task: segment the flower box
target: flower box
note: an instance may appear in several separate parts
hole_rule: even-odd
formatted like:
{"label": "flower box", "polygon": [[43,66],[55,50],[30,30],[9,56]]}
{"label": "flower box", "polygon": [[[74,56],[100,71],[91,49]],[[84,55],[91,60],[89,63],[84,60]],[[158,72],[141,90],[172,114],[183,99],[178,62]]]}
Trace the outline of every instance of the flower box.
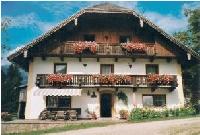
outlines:
{"label": "flower box", "polygon": [[146,46],[144,44],[140,43],[122,43],[121,46],[122,50],[129,54],[138,54],[136,53],[141,54],[145,54],[146,52]]}
{"label": "flower box", "polygon": [[131,79],[132,79],[130,76],[126,75],[117,75],[112,74],[108,75],[95,75],[93,76],[93,80],[95,83],[99,83],[101,85],[124,85],[122,84],[126,85],[131,83]]}
{"label": "flower box", "polygon": [[153,86],[164,85],[165,86],[166,85],[177,86],[177,79],[170,75],[164,75],[152,74],[148,74],[147,77],[147,81],[149,85]]}
{"label": "flower box", "polygon": [[87,42],[77,42],[73,44],[73,49],[76,54],[95,54],[97,50],[97,43],[95,42],[89,42],[85,41]]}
{"label": "flower box", "polygon": [[59,86],[64,85],[68,85],[72,83],[72,75],[64,74],[48,74],[46,78],[48,83],[54,86],[59,85]]}

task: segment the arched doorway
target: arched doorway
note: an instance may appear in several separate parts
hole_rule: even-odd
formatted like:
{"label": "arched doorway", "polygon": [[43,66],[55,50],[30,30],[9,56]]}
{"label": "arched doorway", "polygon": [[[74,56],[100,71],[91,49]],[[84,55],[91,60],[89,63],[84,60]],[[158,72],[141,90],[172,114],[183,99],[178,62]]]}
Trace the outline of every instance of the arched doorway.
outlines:
{"label": "arched doorway", "polygon": [[112,93],[104,93],[100,94],[100,116],[103,117],[112,117]]}

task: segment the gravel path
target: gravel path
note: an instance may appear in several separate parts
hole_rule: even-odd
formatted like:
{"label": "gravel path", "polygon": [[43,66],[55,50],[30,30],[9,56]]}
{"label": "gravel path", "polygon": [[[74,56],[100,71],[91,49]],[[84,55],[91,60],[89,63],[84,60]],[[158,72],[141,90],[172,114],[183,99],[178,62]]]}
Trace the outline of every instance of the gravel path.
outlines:
{"label": "gravel path", "polygon": [[195,135],[199,135],[200,133],[200,117],[195,117],[197,118],[180,119],[176,120],[159,121],[140,123],[127,123],[112,125],[105,127],[100,127],[85,129],[75,130],[64,132],[52,134],[48,134],[51,135],[131,135],[135,134],[140,135],[161,135],[159,134],[166,135],[191,135],[191,134]]}

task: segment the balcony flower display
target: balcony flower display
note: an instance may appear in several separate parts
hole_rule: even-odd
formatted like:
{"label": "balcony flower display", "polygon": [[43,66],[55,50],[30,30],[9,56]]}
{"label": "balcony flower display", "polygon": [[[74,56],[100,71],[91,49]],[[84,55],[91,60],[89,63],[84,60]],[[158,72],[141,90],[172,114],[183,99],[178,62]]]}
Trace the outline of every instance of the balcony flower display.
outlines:
{"label": "balcony flower display", "polygon": [[87,41],[83,42],[77,42],[73,44],[73,47],[74,51],[76,54],[89,53],[95,54],[97,50],[97,43],[95,42],[90,42]]}
{"label": "balcony flower display", "polygon": [[147,83],[148,81],[149,85],[153,86],[164,85],[171,85],[176,86],[177,85],[177,81],[173,76],[169,75],[164,75],[152,74],[148,74],[147,77]]}
{"label": "balcony flower display", "polygon": [[140,43],[123,43],[121,44],[122,50],[123,50],[127,52],[128,53],[142,53],[142,54],[146,53],[146,46],[144,44]]}
{"label": "balcony flower display", "polygon": [[72,75],[64,74],[49,74],[49,76],[48,74],[46,78],[48,83],[52,85],[59,84],[67,84],[71,83],[72,79]]}
{"label": "balcony flower display", "polygon": [[94,82],[98,82],[99,84],[106,85],[112,85],[125,84],[129,84],[131,83],[131,79],[132,79],[130,76],[126,75],[113,75],[115,74],[104,75],[100,74],[102,75],[94,75],[93,78]]}

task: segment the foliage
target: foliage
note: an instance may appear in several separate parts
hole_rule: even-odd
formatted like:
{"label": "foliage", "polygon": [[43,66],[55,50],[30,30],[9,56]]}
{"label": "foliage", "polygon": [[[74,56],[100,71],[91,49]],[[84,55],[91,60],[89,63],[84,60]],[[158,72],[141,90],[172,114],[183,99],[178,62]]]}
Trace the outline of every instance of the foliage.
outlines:
{"label": "foliage", "polygon": [[12,115],[7,112],[2,112],[1,115],[1,119],[4,121],[11,121],[12,119]]}
{"label": "foliage", "polygon": [[173,76],[169,75],[164,75],[152,74],[148,74],[147,77],[147,82],[151,85],[155,86],[160,85],[172,85],[176,86],[177,85],[177,81]]}
{"label": "foliage", "polygon": [[[200,24],[200,9],[195,9],[191,10],[189,9],[185,9],[185,14],[188,18],[188,21],[189,25],[188,30],[180,32],[174,34],[174,37],[190,47],[191,48],[200,54],[200,28],[199,30]],[[200,78],[200,66],[198,63],[195,65],[191,65],[193,66],[186,65],[186,68],[183,68],[183,76],[184,80],[185,88],[184,90],[191,93],[192,95],[191,101],[195,106],[195,104],[197,105],[198,104],[198,100],[200,100],[200,90],[199,92],[200,86],[200,82],[199,84]]]}
{"label": "foliage", "polygon": [[87,112],[88,116],[94,120],[98,119],[97,118],[97,116],[96,112],[92,111],[94,112],[89,111],[88,107],[85,112]]}
{"label": "foliage", "polygon": [[122,91],[118,93],[117,94],[118,99],[123,101],[125,105],[126,103],[126,106],[128,102],[128,98],[127,95],[123,92]]}
{"label": "foliage", "polygon": [[160,118],[175,117],[179,117],[186,116],[195,115],[196,113],[195,109],[191,106],[187,106],[187,107],[178,108],[174,109],[166,109],[168,108],[157,110],[154,108],[134,108],[131,112],[129,118],[131,120],[138,120],[153,119]]}
{"label": "foliage", "polygon": [[95,83],[96,81],[100,83],[99,84],[109,85],[124,84],[130,84],[132,79],[130,76],[126,75],[115,75],[113,74],[105,75],[99,74],[101,75],[93,75],[93,79]]}
{"label": "foliage", "polygon": [[146,46],[144,44],[138,43],[122,43],[121,45],[122,49],[123,49],[129,53],[146,53]]}
{"label": "foliage", "polygon": [[2,82],[1,93],[1,110],[4,112],[17,112],[18,104],[19,94],[19,90],[16,88],[21,85],[22,78],[20,73],[18,67],[12,64],[11,64],[8,69],[8,72],[6,73],[1,70],[2,76],[1,84]]}
{"label": "foliage", "polygon": [[128,110],[120,110],[119,112],[121,120],[122,119],[128,119],[129,113],[128,115]]}
{"label": "foliage", "polygon": [[87,42],[77,42],[73,44],[73,48],[75,53],[78,54],[87,53],[91,53],[95,54],[97,49],[97,45],[96,42],[89,42],[85,41]]}

